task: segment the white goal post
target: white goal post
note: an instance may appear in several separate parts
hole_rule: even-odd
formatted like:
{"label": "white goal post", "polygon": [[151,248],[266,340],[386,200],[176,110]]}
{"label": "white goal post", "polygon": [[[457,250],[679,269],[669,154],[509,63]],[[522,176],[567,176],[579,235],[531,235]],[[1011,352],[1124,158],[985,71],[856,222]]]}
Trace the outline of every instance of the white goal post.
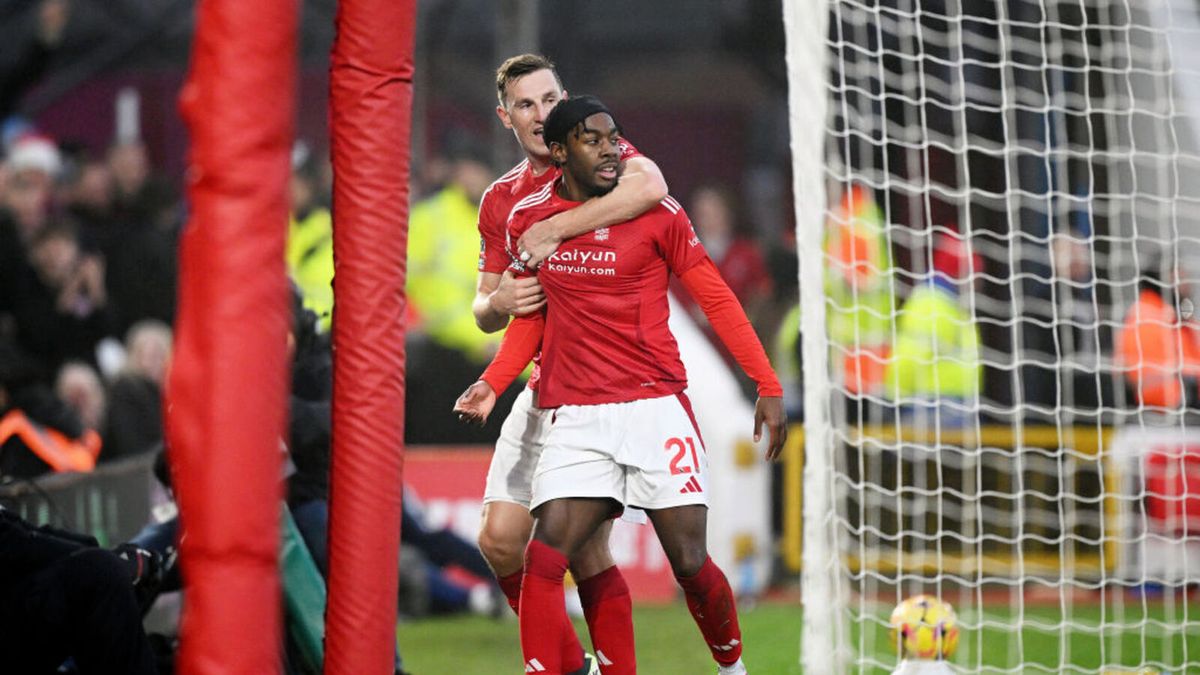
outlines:
{"label": "white goal post", "polygon": [[887,640],[889,612],[899,600],[921,592],[937,595],[956,609],[961,638],[948,664],[958,673],[1200,672],[1200,413],[1200,335],[1190,294],[1200,294],[1200,3],[1192,0],[784,0],[805,394],[802,587],[804,614],[800,659],[806,673],[888,673],[899,663]]}

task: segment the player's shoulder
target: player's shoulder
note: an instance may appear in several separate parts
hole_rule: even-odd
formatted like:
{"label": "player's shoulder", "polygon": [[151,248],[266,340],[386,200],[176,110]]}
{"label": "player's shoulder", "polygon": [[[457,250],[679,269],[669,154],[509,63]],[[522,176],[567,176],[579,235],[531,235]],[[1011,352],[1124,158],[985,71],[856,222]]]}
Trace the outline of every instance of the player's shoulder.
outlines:
{"label": "player's shoulder", "polygon": [[548,209],[553,208],[554,198],[554,191],[557,181],[549,181],[515,203],[508,214],[508,220],[510,224],[530,218],[534,218]]}
{"label": "player's shoulder", "polygon": [[486,204],[496,200],[511,197],[514,191],[521,182],[522,178],[529,169],[529,159],[524,159],[504,174],[491,183],[485,191],[481,201]]}
{"label": "player's shoulder", "polygon": [[688,217],[682,205],[674,198],[669,195],[656,205],[647,211],[644,215],[652,219],[656,222],[664,223],[670,223],[679,220],[688,221]]}

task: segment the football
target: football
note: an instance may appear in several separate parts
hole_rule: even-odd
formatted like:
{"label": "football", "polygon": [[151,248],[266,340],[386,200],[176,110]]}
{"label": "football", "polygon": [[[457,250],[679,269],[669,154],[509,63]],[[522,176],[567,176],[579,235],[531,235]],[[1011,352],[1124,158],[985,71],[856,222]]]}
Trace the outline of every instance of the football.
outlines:
{"label": "football", "polygon": [[890,618],[890,634],[893,647],[901,658],[921,660],[945,660],[952,656],[957,645],[959,633],[956,616],[950,604],[931,595],[922,594],[905,599],[895,607]]}

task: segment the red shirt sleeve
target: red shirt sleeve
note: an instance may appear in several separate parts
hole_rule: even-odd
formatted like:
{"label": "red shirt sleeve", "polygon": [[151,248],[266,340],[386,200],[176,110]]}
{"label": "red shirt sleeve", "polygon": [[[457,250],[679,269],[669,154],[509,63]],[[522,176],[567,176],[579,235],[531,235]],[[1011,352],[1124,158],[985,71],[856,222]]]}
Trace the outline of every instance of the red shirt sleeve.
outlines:
{"label": "red shirt sleeve", "polygon": [[699,264],[694,265],[679,277],[704,312],[717,335],[747,375],[756,382],[759,397],[782,397],[782,388],[761,344],[739,302],[721,277],[712,261],[706,258]]}
{"label": "red shirt sleeve", "polygon": [[507,269],[510,261],[506,248],[507,213],[503,214],[497,213],[496,205],[499,200],[493,198],[494,193],[490,189],[485,195],[480,205],[478,221],[478,228],[480,235],[480,251],[478,263],[478,271],[501,274]]}
{"label": "red shirt sleeve", "polygon": [[532,360],[539,350],[544,330],[544,318],[542,312],[530,316],[516,317],[510,322],[496,354],[480,379],[488,383],[498,396],[503,393]]}
{"label": "red shirt sleeve", "polygon": [[630,142],[626,138],[622,137],[619,142],[620,161],[624,161],[633,157],[643,156],[641,152]]}
{"label": "red shirt sleeve", "polygon": [[659,208],[673,213],[670,221],[659,239],[658,244],[669,268],[677,277],[682,277],[689,269],[709,258],[694,230],[691,222],[685,211],[671,197],[667,197]]}

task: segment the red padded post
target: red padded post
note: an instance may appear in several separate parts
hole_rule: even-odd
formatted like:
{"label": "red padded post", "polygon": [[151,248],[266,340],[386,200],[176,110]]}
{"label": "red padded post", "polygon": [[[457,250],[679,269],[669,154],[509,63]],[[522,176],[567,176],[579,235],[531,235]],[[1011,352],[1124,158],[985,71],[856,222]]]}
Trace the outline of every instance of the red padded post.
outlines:
{"label": "red padded post", "polygon": [[280,672],[281,619],[278,568],[280,501],[282,497],[280,439],[285,430],[287,375],[286,336],[290,318],[283,257],[288,213],[287,189],[294,116],[297,6],[295,0],[203,0],[199,5],[191,68],[180,102],[191,136],[187,190],[191,216],[181,242],[179,299],[175,355],[168,385],[167,424],[175,489],[186,534],[181,550],[181,566],[187,585],[179,658],[180,672],[189,675],[267,675]]}
{"label": "red padded post", "polygon": [[412,91],[415,0],[340,0],[337,15],[337,34],[331,64],[331,119],[334,195],[335,305],[333,327],[335,354],[333,449],[331,483],[329,598],[326,617],[326,675],[374,675],[392,672],[397,598],[403,448],[405,295],[410,115]]}

